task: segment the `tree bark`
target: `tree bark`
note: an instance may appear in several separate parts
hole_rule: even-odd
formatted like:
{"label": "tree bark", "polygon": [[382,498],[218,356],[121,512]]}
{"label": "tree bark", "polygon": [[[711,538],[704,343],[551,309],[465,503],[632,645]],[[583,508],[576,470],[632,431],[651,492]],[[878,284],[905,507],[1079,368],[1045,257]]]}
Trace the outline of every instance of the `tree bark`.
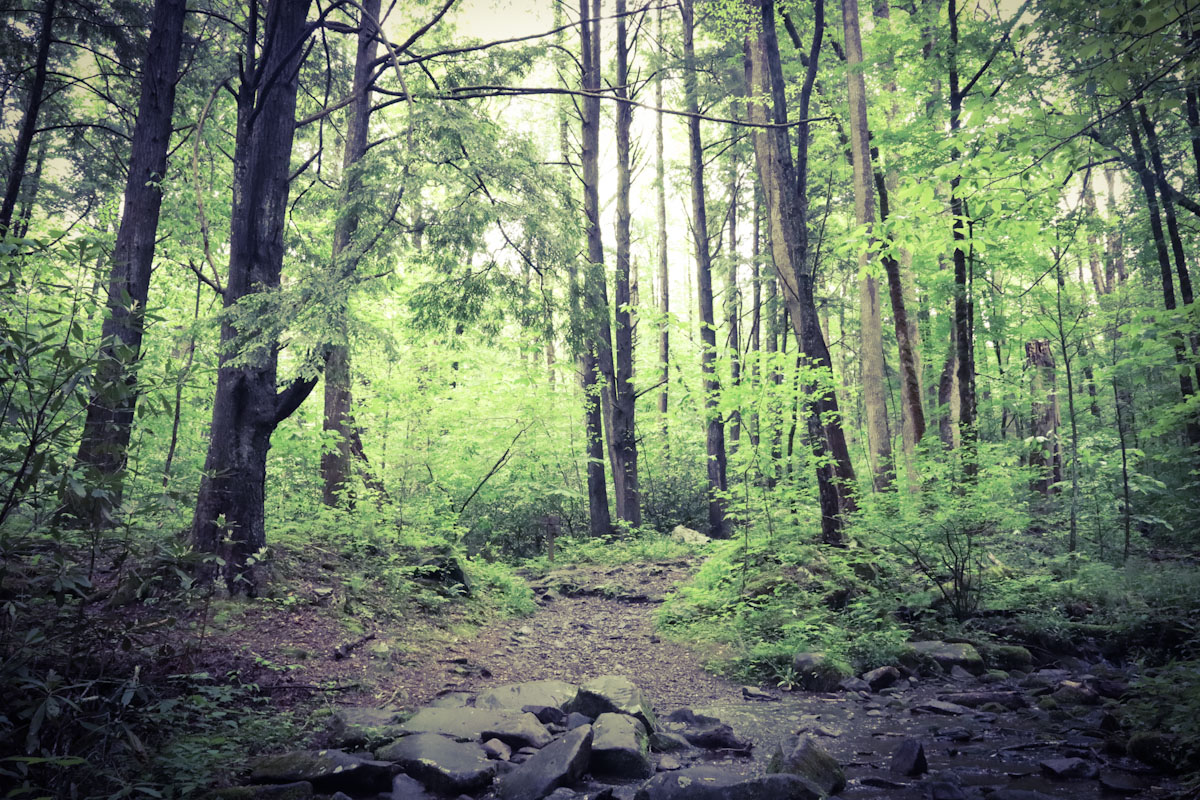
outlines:
{"label": "tree bark", "polygon": [[[738,282],[739,263],[738,244],[738,176],[736,159],[732,147],[729,153],[730,158],[728,232],[728,252],[729,262],[726,280],[725,310],[728,328],[728,346],[731,374],[730,385],[735,388],[741,384],[742,374],[739,316],[741,312],[741,300]],[[736,410],[732,410],[728,419],[728,451],[731,456],[737,451],[741,432],[741,414]],[[736,130],[731,128],[731,139],[735,138]]]}
{"label": "tree bark", "polygon": [[[274,429],[297,409],[316,384],[316,378],[294,380],[284,391],[277,391],[278,340],[256,320],[235,308],[242,299],[280,286],[300,57],[309,32],[305,21],[311,0],[272,0],[267,10],[261,60],[256,52],[256,14],[247,32],[244,77],[237,94],[238,110],[228,276],[224,299],[226,313],[221,330],[222,352],[213,407],[209,446],[190,534],[196,550],[222,557],[224,578],[231,594],[258,594],[260,553],[265,547],[264,504],[267,454]],[[200,580],[213,580],[218,564],[208,559],[200,569]]]}
{"label": "tree bark", "polygon": [[[583,275],[584,313],[596,315],[598,320],[585,319],[584,351],[582,357],[582,379],[585,398],[585,417],[590,530],[593,536],[608,535],[612,528],[604,471],[604,434],[601,381],[601,356],[607,357],[611,365],[611,348],[609,342],[608,307],[603,275],[603,250],[599,223],[598,166],[600,103],[598,95],[592,94],[582,100],[581,162],[584,190],[584,211],[586,220],[588,260]],[[581,0],[581,32],[582,87],[585,92],[594,93],[600,89],[600,69],[599,0],[593,0],[595,12],[589,11],[589,0]],[[619,486],[613,488],[620,497]]]}
{"label": "tree bark", "polygon": [[716,371],[716,340],[711,268],[711,254],[709,245],[704,182],[703,144],[701,139],[694,45],[694,0],[682,0],[681,5],[685,67],[684,86],[685,108],[688,112],[689,155],[693,220],[692,225],[696,258],[697,292],[700,317],[701,361],[705,392],[707,472],[708,482],[709,534],[715,538],[726,538],[729,534],[725,513],[723,494],[727,489],[725,437],[723,421],[718,411],[720,384]]}
{"label": "tree bark", "polygon": [[[353,100],[349,107],[343,157],[341,196],[334,230],[331,255],[333,280],[344,287],[356,271],[358,254],[352,251],[353,240],[359,226],[359,197],[362,185],[360,163],[368,148],[371,101],[370,85],[377,47],[376,22],[380,16],[381,0],[363,0],[352,83]],[[325,357],[323,430],[334,435],[335,447],[321,456],[322,498],[325,505],[334,506],[343,500],[355,450],[362,452],[361,441],[356,449],[353,444],[360,436],[353,414],[352,379],[349,348],[348,291],[347,285],[335,313],[339,339],[330,345]],[[367,480],[380,488],[377,481]]]}
{"label": "tree bark", "polygon": [[856,222],[868,229],[868,245],[859,258],[859,283],[862,387],[870,460],[876,491],[886,490],[892,485],[895,470],[891,450],[891,437],[888,424],[884,383],[884,357],[878,280],[872,274],[870,260],[877,218],[864,78],[862,72],[863,57],[857,0],[841,0],[846,61]]}
{"label": "tree bark", "polygon": [[[669,406],[669,372],[670,342],[669,329],[670,295],[668,261],[668,247],[666,221],[666,195],[664,145],[664,113],[660,110],[656,114],[655,134],[656,212],[658,235],[658,262],[659,308],[662,317],[659,333],[659,357],[661,388],[658,398],[661,430],[664,442],[664,454],[669,452],[668,410]],[[655,104],[658,109],[663,109],[663,91],[662,70],[655,72]],[[665,44],[663,40],[663,11],[661,5],[657,10],[657,34],[661,56],[665,52]]]}
{"label": "tree bark", "polygon": [[39,36],[28,97],[16,139],[13,145],[13,153],[3,198],[0,202],[0,239],[8,234],[24,178],[30,150],[37,127],[39,113],[44,98],[49,51],[53,38],[53,25],[57,0],[45,0],[40,17]]}
{"label": "tree bark", "polygon": [[161,184],[165,176],[186,7],[184,0],[156,0],[146,56],[143,66],[138,113],[134,128],[122,217],[113,252],[100,351],[76,463],[84,469],[87,484],[95,488],[84,497],[70,502],[71,510],[81,523],[94,528],[107,524],[123,495],[123,477],[138,395],[137,378],[162,197]]}
{"label": "tree bark", "polygon": [[[799,122],[797,126],[797,160],[793,163],[786,127],[753,128],[754,147],[767,216],[775,266],[804,366],[819,377],[809,379],[803,389],[812,402],[806,415],[807,441],[816,461],[823,541],[840,545],[847,518],[857,507],[854,498],[855,480],[838,409],[829,351],[821,330],[814,297],[814,277],[809,261],[807,219],[808,122]],[[786,123],[788,117],[775,25],[774,0],[754,0],[762,21],[761,31],[746,42],[750,120],[757,122]],[[798,119],[807,120],[812,89],[815,81],[824,23],[823,0],[814,0],[815,32],[797,110]],[[754,100],[761,97],[770,97],[770,107]]]}
{"label": "tree bark", "polygon": [[1059,409],[1055,380],[1055,360],[1048,340],[1039,339],[1026,342],[1026,363],[1031,375],[1031,435],[1038,440],[1030,454],[1029,464],[1038,472],[1031,483],[1031,489],[1048,497],[1054,490],[1052,486],[1062,480],[1061,450],[1058,437]]}

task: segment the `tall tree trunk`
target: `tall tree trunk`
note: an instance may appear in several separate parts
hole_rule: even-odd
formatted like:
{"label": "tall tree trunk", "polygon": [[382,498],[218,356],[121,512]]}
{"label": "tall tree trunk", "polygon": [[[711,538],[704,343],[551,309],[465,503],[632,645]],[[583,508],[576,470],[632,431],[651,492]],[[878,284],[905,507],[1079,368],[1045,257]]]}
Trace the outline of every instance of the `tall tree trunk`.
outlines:
{"label": "tall tree trunk", "polygon": [[[380,14],[381,0],[362,0],[352,88],[353,100],[349,105],[343,160],[340,206],[334,229],[331,256],[333,280],[345,288],[339,296],[340,307],[335,310],[339,340],[328,347],[325,360],[323,430],[334,435],[335,447],[321,456],[322,498],[326,505],[335,507],[344,496],[355,451],[362,452],[359,430],[353,417],[352,374],[350,366],[348,304],[349,282],[357,267],[358,254],[352,250],[353,240],[359,226],[359,206],[362,187],[360,163],[368,147],[371,100],[370,85],[377,47],[376,25]],[[368,479],[379,488],[378,482]]]}
{"label": "tall tree trunk", "polygon": [[1087,234],[1088,264],[1092,282],[1098,298],[1108,293],[1109,287],[1100,262],[1100,247],[1097,229],[1101,222],[1097,210],[1093,182],[1090,178],[1085,183],[1084,200],[1088,213],[1090,226]]}
{"label": "tall tree trunk", "polygon": [[[260,334],[254,319],[235,308],[242,298],[280,286],[300,57],[308,31],[306,21],[310,0],[271,0],[267,10],[261,60],[256,53],[257,15],[252,13],[247,35],[244,78],[239,88],[228,277],[223,300],[227,313],[221,328],[222,351],[213,410],[209,446],[191,530],[192,541],[197,551],[223,556],[225,580],[231,594],[257,595],[259,581],[258,556],[265,546],[264,504],[267,454],[274,429],[297,409],[316,384],[316,378],[297,379],[282,391],[277,391],[278,341],[254,342]],[[201,580],[212,580],[217,572],[217,563],[207,560],[199,572]]]}
{"label": "tall tree trunk", "polygon": [[[956,370],[959,398],[959,426],[964,474],[972,478],[977,471],[976,397],[973,328],[973,306],[967,261],[965,220],[966,212],[965,202],[959,190],[961,175],[956,172],[950,183],[950,208],[952,219],[954,278],[954,317],[956,352]],[[950,100],[950,132],[952,137],[961,127],[961,112],[964,95],[960,90],[960,78],[958,70],[958,55],[959,41],[957,0],[948,0],[948,12],[951,43],[949,66]],[[957,147],[951,147],[950,160],[957,164],[962,156]]]}
{"label": "tall tree trunk", "polygon": [[1053,485],[1062,481],[1061,454],[1058,436],[1059,408],[1055,380],[1055,360],[1048,340],[1039,339],[1026,342],[1026,363],[1031,375],[1031,435],[1037,439],[1030,456],[1030,465],[1038,471],[1031,484],[1031,489],[1048,497],[1054,490]]}
{"label": "tall tree trunk", "polygon": [[[582,103],[581,161],[584,190],[584,207],[587,229],[588,262],[585,266],[583,279],[584,315],[596,315],[585,320],[584,352],[582,356],[582,379],[585,397],[585,416],[590,530],[593,536],[608,535],[612,528],[604,471],[603,393],[601,389],[601,358],[611,359],[607,300],[603,272],[603,251],[599,218],[599,136],[600,114],[600,67],[599,0],[592,0],[595,13],[589,10],[589,0],[581,0],[581,24],[582,88],[587,95]],[[621,496],[620,487],[613,485],[617,495]],[[614,485],[619,478],[614,473]]]}
{"label": "tall tree trunk", "polygon": [[[753,129],[754,149],[763,191],[775,266],[801,355],[809,368],[825,374],[819,382],[802,387],[812,403],[806,415],[807,441],[817,464],[817,480],[824,542],[841,544],[848,515],[857,509],[854,497],[855,482],[833,384],[831,357],[820,325],[814,297],[814,275],[809,261],[807,183],[809,131],[807,121],[798,122],[797,158],[793,164],[786,126],[788,116],[775,25],[774,0],[755,0],[763,23],[758,36],[751,36],[746,43],[749,99],[770,98],[770,107],[761,102],[750,102],[750,119],[758,124],[772,122],[777,127]],[[797,109],[798,120],[807,120],[824,27],[824,0],[814,0],[815,32]]]}
{"label": "tall tree trunk", "polygon": [[951,318],[949,336],[949,345],[939,380],[937,403],[942,410],[939,417],[939,437],[946,448],[955,450],[960,444],[959,413],[959,402],[960,396],[957,384],[957,356],[958,352],[956,328]]}
{"label": "tall tree trunk", "polygon": [[[760,210],[759,194],[752,184],[753,204],[752,208],[753,224],[751,255],[751,280],[752,294],[751,327],[748,344],[748,352],[752,354],[750,382],[757,395],[761,379],[761,349],[762,299],[760,253],[761,249]],[[761,435],[760,427],[761,420],[756,403],[749,425],[749,434],[752,446],[756,454],[760,443]]]}
{"label": "tall tree trunk", "polygon": [[37,129],[38,117],[44,97],[49,51],[53,38],[53,26],[57,0],[45,0],[40,17],[38,40],[29,92],[16,140],[13,145],[13,152],[3,198],[0,202],[0,239],[9,232],[15,207],[20,195],[33,138]]}
{"label": "tall tree trunk", "polygon": [[870,460],[876,490],[886,490],[895,477],[886,407],[881,312],[878,281],[871,272],[870,257],[877,218],[864,78],[862,72],[863,59],[857,0],[841,0],[848,87],[856,222],[868,229],[869,242],[859,258],[859,282],[862,388]]}
{"label": "tall tree trunk", "polygon": [[[1119,226],[1113,224],[1106,238],[1105,247],[1105,282],[1110,291],[1125,280],[1123,237]],[[1111,219],[1116,216],[1115,169],[1105,168],[1105,174],[1107,193],[1107,213]]]}
{"label": "tall tree trunk", "polygon": [[[659,308],[662,317],[659,333],[659,357],[661,388],[658,398],[661,430],[664,442],[664,453],[668,453],[669,441],[668,419],[669,397],[669,322],[670,302],[667,231],[666,224],[666,194],[664,144],[663,90],[662,70],[655,72],[655,104],[658,109],[655,119],[656,214],[658,235],[658,262]],[[663,40],[663,10],[661,6],[657,10],[657,36],[661,55],[665,53],[665,44]]]}
{"label": "tall tree trunk", "polygon": [[94,527],[105,524],[121,501],[124,473],[138,393],[137,377],[162,196],[161,184],[165,175],[186,6],[185,0],[156,0],[149,42],[142,73],[138,114],[134,128],[122,216],[112,258],[100,351],[76,463],[84,469],[87,482],[98,489],[71,503],[72,511],[82,523]]}
{"label": "tall tree trunk", "polygon": [[635,434],[635,396],[633,384],[634,367],[630,252],[631,248],[630,233],[631,214],[630,207],[631,171],[630,133],[633,106],[624,100],[629,100],[629,44],[626,31],[626,0],[616,0],[617,105],[616,110],[617,173],[615,312],[615,380],[612,384],[613,403],[611,443],[614,476],[619,470],[622,480],[614,480],[614,488],[618,491],[617,508],[619,518],[633,528],[640,527],[642,519],[637,465],[638,455]]}
{"label": "tall tree trunk", "polygon": [[28,186],[23,188],[22,192],[21,209],[17,216],[17,220],[12,228],[13,238],[23,238],[27,235],[30,225],[36,200],[40,190],[43,172],[47,155],[47,149],[48,137],[43,137],[39,142],[33,171]]}
{"label": "tall tree trunk", "polygon": [[[726,281],[725,309],[728,328],[728,345],[731,373],[730,385],[736,389],[741,383],[742,372],[739,317],[741,310],[741,300],[738,282],[739,263],[738,242],[738,167],[732,147],[729,153],[730,158],[728,232],[728,251],[729,263]],[[741,430],[741,414],[736,410],[732,410],[728,420],[728,451],[731,456],[737,451]],[[731,129],[731,141],[736,139],[736,130]]]}
{"label": "tall tree trunk", "polygon": [[688,122],[694,246],[696,253],[698,303],[700,316],[701,362],[705,392],[708,498],[710,535],[722,539],[729,536],[723,494],[727,489],[724,423],[718,411],[720,384],[715,368],[716,354],[715,318],[713,300],[710,252],[705,201],[703,147],[701,140],[694,43],[694,0],[682,0],[681,5],[685,67],[684,86],[685,108],[689,113]]}

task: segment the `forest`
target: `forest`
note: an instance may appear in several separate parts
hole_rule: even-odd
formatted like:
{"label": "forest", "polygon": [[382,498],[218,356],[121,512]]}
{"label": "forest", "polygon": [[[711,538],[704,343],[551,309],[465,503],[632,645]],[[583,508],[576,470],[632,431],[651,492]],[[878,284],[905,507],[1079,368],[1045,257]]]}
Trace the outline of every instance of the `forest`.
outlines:
{"label": "forest", "polygon": [[[424,798],[906,798],[1189,797],[1200,791],[1200,317],[1190,275],[1200,253],[1200,6],[1189,0],[296,0],[0,0],[0,683],[0,790],[9,798]],[[510,689],[535,734],[420,728],[428,714],[506,709]],[[470,781],[427,769],[452,743],[481,764]],[[543,772],[570,747],[573,767],[551,780]],[[283,770],[283,753],[316,760]]]}

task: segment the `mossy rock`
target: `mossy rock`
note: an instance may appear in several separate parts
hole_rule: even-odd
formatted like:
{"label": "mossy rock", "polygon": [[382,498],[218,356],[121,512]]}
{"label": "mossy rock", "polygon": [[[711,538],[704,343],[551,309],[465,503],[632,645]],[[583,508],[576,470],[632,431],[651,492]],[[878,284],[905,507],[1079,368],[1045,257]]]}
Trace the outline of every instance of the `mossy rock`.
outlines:
{"label": "mossy rock", "polygon": [[314,795],[313,785],[308,780],[284,784],[242,786],[217,789],[203,796],[203,800],[306,800]]}
{"label": "mossy rock", "polygon": [[985,643],[978,646],[979,651],[987,665],[992,669],[1007,670],[1017,669],[1027,671],[1031,668],[1033,661],[1032,655],[1027,648],[1016,645],[997,644]]}
{"label": "mossy rock", "polygon": [[852,676],[852,672],[844,665],[828,657],[824,652],[798,652],[793,659],[792,668],[799,686],[807,691],[822,692],[836,691],[843,680]]}

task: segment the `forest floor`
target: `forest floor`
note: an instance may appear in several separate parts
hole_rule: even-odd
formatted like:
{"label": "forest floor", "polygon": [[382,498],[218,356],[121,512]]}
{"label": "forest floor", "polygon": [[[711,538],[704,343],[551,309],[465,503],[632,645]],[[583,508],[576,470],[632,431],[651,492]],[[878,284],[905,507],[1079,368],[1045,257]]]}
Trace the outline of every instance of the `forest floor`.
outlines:
{"label": "forest floor", "polygon": [[[721,756],[720,767],[747,774],[763,772],[778,738],[798,731],[815,737],[845,768],[850,782],[842,798],[972,798],[1002,788],[1057,797],[1170,796],[1171,784],[1141,763],[1106,751],[1108,716],[1098,705],[1081,705],[1067,713],[1051,713],[1036,704],[1052,687],[1094,672],[1119,683],[1119,669],[1072,659],[1018,680],[988,683],[966,675],[913,678],[881,693],[784,691],[775,687],[741,687],[704,670],[704,663],[715,655],[656,633],[655,613],[662,598],[700,566],[698,559],[673,560],[615,565],[583,564],[557,569],[542,577],[527,576],[539,594],[538,609],[529,617],[489,621],[481,626],[417,631],[420,621],[364,642],[347,657],[334,660],[330,654],[338,635],[350,642],[346,632],[298,624],[289,632],[290,652],[297,652],[297,637],[323,650],[284,677],[281,685],[343,684],[335,704],[414,709],[451,692],[475,693],[497,685],[551,678],[580,683],[601,675],[626,675],[645,690],[659,714],[683,707],[720,718],[755,744],[751,757]],[[908,737],[922,742],[930,773],[920,778],[889,771],[893,752]],[[994,701],[984,709],[944,701],[949,694],[992,693]],[[1074,778],[1050,779],[1042,763],[1058,759],[1077,774]],[[263,638],[281,639],[276,631],[262,631]]]}

